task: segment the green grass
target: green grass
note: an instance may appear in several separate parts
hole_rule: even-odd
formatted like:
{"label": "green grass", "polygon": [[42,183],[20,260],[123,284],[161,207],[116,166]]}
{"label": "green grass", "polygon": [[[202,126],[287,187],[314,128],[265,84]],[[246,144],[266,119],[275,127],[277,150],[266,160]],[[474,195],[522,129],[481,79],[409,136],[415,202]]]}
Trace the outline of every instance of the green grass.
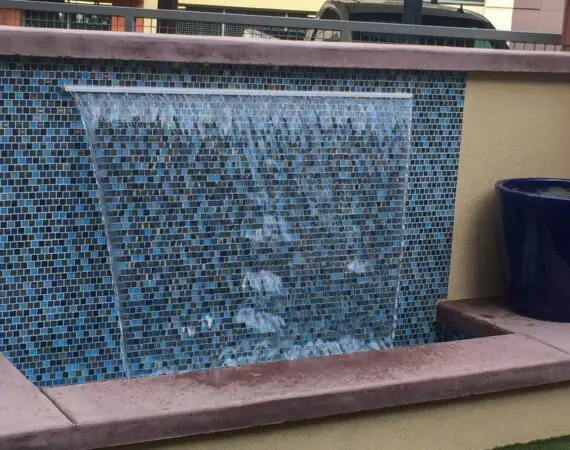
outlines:
{"label": "green grass", "polygon": [[525,444],[519,444],[503,447],[495,450],[570,450],[570,436],[566,436],[542,441],[538,441]]}

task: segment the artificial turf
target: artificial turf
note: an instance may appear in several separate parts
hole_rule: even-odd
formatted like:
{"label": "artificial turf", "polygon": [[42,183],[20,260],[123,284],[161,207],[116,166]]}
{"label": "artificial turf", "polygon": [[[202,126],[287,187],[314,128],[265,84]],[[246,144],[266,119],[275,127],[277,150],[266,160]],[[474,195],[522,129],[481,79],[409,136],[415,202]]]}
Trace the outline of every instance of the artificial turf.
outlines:
{"label": "artificial turf", "polygon": [[547,440],[537,441],[525,444],[518,444],[502,447],[495,450],[570,450],[570,436],[566,436]]}

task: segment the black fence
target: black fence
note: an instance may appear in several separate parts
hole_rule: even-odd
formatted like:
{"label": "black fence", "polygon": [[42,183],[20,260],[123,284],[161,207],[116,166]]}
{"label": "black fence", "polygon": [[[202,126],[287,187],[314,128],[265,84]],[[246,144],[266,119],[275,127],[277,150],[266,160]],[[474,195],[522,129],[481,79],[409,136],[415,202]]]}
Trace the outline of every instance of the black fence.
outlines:
{"label": "black fence", "polygon": [[561,35],[555,34],[517,32],[472,28],[461,28],[390,23],[357,22],[299,17],[287,17],[282,12],[270,11],[253,14],[241,14],[195,10],[160,10],[71,3],[54,3],[13,0],[0,0],[0,23],[4,25],[51,28],[179,34],[184,35],[219,36],[239,37],[249,39],[275,39],[296,40],[435,45],[497,49],[538,50],[558,50],[561,44]]}

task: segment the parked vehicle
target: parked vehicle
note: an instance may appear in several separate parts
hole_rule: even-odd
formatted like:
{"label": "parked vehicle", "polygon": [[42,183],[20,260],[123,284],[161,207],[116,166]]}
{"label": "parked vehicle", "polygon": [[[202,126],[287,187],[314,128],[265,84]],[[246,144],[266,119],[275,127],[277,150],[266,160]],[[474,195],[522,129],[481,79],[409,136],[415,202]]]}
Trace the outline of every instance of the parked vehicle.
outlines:
{"label": "parked vehicle", "polygon": [[[317,14],[315,19],[352,21],[357,22],[388,23],[397,24],[402,23],[403,5],[402,1],[394,0],[370,0],[366,1],[352,0],[327,0],[322,6]],[[509,49],[505,41],[476,40],[472,39],[441,37],[390,35],[385,33],[365,32],[354,31],[351,37],[352,42],[399,43],[417,43],[427,45],[505,49]],[[495,29],[491,22],[483,16],[471,11],[465,10],[461,7],[457,8],[436,4],[424,3],[422,11],[422,25],[445,27],[486,29],[491,30]],[[341,41],[341,31],[318,29],[316,30],[308,30],[305,35],[305,41]],[[250,28],[244,37],[256,37]],[[268,31],[263,31],[264,37],[268,37]]]}

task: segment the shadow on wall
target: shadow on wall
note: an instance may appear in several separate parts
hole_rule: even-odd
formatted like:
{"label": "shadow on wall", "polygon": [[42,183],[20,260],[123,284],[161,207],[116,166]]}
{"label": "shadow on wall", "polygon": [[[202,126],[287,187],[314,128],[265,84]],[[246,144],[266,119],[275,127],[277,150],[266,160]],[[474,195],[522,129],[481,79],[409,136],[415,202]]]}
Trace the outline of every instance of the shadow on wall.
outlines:
{"label": "shadow on wall", "polygon": [[[498,296],[506,294],[508,281],[506,274],[507,264],[502,240],[499,204],[494,190],[484,194],[479,205],[475,210],[472,225],[478,238],[468,241],[467,245],[471,247],[470,251],[472,260],[473,273],[471,281],[474,287],[488,286],[489,296]],[[482,296],[486,296],[484,291]]]}
{"label": "shadow on wall", "polygon": [[457,209],[455,223],[449,292],[448,299],[454,299],[495,297],[505,295],[507,291],[507,264],[502,241],[499,204],[493,186],[478,195],[467,208]]}

